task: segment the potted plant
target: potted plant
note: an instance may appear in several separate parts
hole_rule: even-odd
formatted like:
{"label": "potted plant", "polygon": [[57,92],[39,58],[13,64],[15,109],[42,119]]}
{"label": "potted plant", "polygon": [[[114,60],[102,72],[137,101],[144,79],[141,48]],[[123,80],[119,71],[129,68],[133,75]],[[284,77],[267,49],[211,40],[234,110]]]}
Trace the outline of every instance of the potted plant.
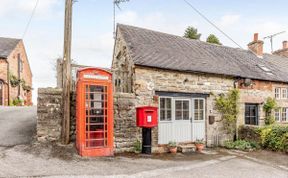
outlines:
{"label": "potted plant", "polygon": [[205,144],[204,139],[197,139],[195,142],[196,149],[200,152],[204,149],[204,142]]}
{"label": "potted plant", "polygon": [[177,153],[177,145],[175,141],[170,141],[168,144],[169,152],[172,153]]}
{"label": "potted plant", "polygon": [[142,149],[141,144],[141,142],[138,138],[134,143],[134,152],[137,154],[141,153]]}

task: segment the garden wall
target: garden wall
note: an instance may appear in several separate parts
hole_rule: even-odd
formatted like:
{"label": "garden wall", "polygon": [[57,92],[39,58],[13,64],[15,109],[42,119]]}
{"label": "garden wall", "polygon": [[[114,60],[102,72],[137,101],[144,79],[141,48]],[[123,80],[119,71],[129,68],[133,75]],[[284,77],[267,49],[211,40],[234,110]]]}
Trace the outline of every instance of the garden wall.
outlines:
{"label": "garden wall", "polygon": [[[62,106],[61,102],[62,100],[62,89],[56,88],[41,88],[38,89],[37,122],[37,140],[40,142],[59,142],[61,138]],[[114,93],[114,142],[115,152],[121,152],[132,151],[134,147],[134,144],[137,139],[141,139],[141,130],[136,127],[136,112],[135,108],[136,98],[134,94],[120,93]],[[73,91],[71,94],[71,116],[70,141],[75,143],[76,133],[76,95]]]}

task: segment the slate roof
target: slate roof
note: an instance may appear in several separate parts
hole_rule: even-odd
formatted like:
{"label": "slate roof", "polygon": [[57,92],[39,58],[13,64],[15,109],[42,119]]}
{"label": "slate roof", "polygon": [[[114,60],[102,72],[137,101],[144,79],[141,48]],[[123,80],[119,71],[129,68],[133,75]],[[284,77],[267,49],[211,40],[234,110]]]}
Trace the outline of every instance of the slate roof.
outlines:
{"label": "slate roof", "polygon": [[[197,40],[193,40],[177,36],[142,28],[119,24],[118,25],[118,33],[121,33],[127,45],[130,54],[135,65],[182,71],[189,72],[195,72],[217,74],[245,78],[273,81],[286,82],[288,83],[288,58],[264,54],[262,59],[258,57],[250,51],[241,49],[211,44]],[[265,71],[258,66],[264,66],[272,71],[270,72]]]}
{"label": "slate roof", "polygon": [[17,44],[21,41],[20,39],[6,38],[0,37],[0,58],[2,58],[6,59],[15,48]]}

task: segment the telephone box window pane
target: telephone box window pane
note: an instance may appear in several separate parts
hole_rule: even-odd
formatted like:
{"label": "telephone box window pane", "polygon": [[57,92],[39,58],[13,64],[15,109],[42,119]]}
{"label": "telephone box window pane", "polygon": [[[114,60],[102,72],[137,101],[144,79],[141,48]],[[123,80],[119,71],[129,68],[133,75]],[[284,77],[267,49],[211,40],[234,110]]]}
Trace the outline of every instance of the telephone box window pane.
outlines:
{"label": "telephone box window pane", "polygon": [[102,86],[91,85],[90,88],[90,92],[104,92],[104,87]]}

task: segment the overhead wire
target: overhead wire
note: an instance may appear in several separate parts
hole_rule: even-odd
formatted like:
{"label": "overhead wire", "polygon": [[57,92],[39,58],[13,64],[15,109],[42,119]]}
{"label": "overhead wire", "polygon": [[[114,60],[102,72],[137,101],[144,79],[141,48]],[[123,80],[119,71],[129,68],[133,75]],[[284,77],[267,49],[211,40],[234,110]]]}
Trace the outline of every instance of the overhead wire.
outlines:
{"label": "overhead wire", "polygon": [[35,14],[37,7],[39,3],[39,0],[36,0],[36,2],[31,14],[29,19],[26,25],[24,32],[22,36],[22,40],[26,35],[32,20]]}

